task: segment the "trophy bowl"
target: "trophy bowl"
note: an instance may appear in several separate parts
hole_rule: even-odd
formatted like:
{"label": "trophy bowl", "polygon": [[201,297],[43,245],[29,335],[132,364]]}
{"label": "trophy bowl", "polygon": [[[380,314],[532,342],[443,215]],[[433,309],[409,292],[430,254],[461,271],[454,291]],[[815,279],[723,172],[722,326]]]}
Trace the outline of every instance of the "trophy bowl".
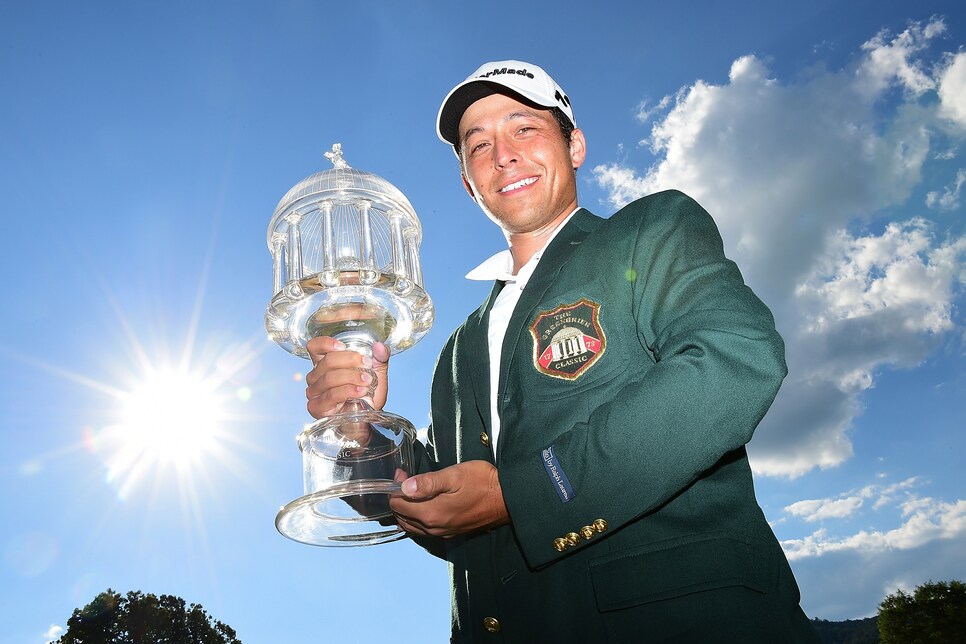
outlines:
{"label": "trophy bowl", "polygon": [[[435,308],[424,288],[418,254],[422,228],[412,206],[397,188],[379,176],[352,168],[342,158],[341,144],[335,144],[327,156],[335,167],[304,178],[287,192],[276,208],[268,228],[268,244],[273,260],[273,293],[265,314],[265,327],[272,341],[297,356],[308,358],[306,343],[314,337],[331,336],[343,342],[348,348],[370,356],[373,343],[384,342],[394,355],[414,345],[431,329]],[[373,545],[405,537],[388,507],[388,495],[401,491],[397,472],[412,473],[415,429],[404,417],[374,408],[366,397],[347,401],[339,412],[307,425],[297,438],[302,455],[304,494],[279,510],[275,525],[283,535],[305,544],[329,546]]]}

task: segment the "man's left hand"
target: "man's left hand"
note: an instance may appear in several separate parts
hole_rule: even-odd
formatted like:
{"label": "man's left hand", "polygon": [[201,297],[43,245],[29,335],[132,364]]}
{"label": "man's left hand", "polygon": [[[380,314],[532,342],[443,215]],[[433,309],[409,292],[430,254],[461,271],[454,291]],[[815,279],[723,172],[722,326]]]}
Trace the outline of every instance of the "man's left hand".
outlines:
{"label": "man's left hand", "polygon": [[490,529],[509,523],[509,518],[496,468],[487,461],[476,460],[456,464],[437,471],[413,476],[402,481],[403,495],[390,497],[390,506],[397,517],[399,525],[409,533],[424,536],[448,537]]}

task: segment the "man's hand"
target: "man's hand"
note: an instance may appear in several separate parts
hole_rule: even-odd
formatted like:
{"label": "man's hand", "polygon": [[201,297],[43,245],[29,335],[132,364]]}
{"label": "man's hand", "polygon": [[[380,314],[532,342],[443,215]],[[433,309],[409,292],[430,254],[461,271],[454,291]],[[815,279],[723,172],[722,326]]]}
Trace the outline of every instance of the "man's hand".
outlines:
{"label": "man's hand", "polygon": [[402,483],[403,495],[390,497],[390,507],[396,515],[399,525],[411,534],[427,536],[446,537],[492,529],[510,522],[496,468],[490,462],[478,460],[455,464],[438,471],[418,475],[405,479]]}
{"label": "man's hand", "polygon": [[346,400],[357,398],[367,399],[374,409],[382,409],[385,404],[388,391],[387,372],[390,351],[383,343],[375,343],[372,348],[373,358],[368,358],[355,351],[348,350],[345,345],[330,337],[318,337],[309,341],[306,346],[314,366],[305,379],[308,412],[315,418],[321,418],[338,412]]}

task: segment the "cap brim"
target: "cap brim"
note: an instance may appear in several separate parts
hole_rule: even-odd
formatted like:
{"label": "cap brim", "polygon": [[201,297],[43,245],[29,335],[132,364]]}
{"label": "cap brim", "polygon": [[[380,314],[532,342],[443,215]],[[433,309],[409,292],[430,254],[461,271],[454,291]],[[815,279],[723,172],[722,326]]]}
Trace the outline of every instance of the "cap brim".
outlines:
{"label": "cap brim", "polygon": [[555,105],[544,105],[523,93],[501,83],[478,79],[472,79],[456,87],[445,100],[438,115],[437,132],[440,139],[454,146],[458,145],[460,121],[467,108],[475,102],[493,94],[504,94],[529,106],[541,109],[547,109]]}
{"label": "cap brim", "polygon": [[459,123],[463,114],[470,105],[479,100],[493,94],[508,92],[507,88],[499,84],[483,80],[473,79],[455,88],[445,100],[438,115],[438,136],[444,141],[452,145],[457,146],[459,133]]}

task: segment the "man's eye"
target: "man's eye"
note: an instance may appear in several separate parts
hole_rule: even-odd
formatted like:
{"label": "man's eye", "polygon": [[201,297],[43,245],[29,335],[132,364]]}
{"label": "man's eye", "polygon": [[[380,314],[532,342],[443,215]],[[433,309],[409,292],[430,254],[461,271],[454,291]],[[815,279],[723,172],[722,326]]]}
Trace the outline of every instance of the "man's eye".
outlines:
{"label": "man's eye", "polygon": [[471,153],[475,153],[482,149],[486,146],[486,142],[481,142],[471,147]]}

